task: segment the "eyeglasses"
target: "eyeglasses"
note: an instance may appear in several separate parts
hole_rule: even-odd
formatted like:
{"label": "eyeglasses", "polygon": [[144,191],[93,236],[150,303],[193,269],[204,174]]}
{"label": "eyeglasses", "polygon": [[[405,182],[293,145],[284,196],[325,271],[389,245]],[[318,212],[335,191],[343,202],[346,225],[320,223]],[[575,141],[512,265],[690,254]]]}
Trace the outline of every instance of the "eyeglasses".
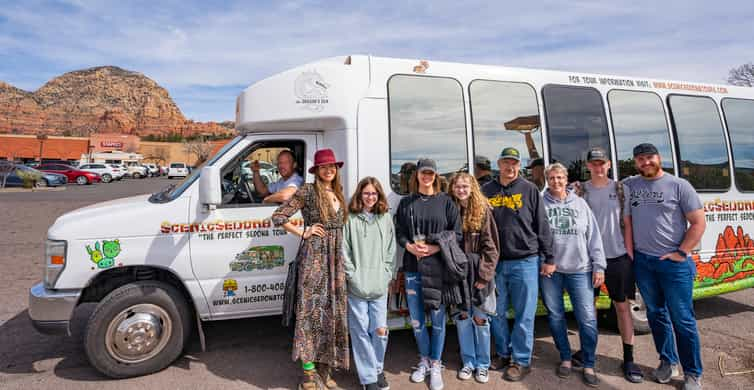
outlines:
{"label": "eyeglasses", "polygon": [[367,197],[373,197],[371,196],[377,197],[379,195],[378,192],[362,192],[362,196]]}

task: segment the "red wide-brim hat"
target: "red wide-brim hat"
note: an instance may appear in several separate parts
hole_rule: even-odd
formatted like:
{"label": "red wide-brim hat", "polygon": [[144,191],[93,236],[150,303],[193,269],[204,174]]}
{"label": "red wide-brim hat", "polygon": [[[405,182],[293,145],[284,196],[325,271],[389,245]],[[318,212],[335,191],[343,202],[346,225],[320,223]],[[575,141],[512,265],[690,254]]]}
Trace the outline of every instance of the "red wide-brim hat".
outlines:
{"label": "red wide-brim hat", "polygon": [[314,174],[317,167],[330,164],[335,164],[339,169],[345,164],[341,161],[337,161],[334,152],[330,149],[321,149],[316,152],[314,158],[314,164],[309,168],[308,173]]}

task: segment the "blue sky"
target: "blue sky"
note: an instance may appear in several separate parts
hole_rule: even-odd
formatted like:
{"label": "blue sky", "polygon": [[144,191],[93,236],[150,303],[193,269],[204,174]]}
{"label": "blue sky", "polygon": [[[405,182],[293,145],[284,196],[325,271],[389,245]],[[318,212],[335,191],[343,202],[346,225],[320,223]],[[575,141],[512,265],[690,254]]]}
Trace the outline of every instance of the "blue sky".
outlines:
{"label": "blue sky", "polygon": [[65,72],[94,66],[114,65],[146,74],[167,89],[188,118],[204,121],[233,120],[234,99],[242,89],[260,79],[293,66],[336,55],[358,54],[531,67],[723,83],[730,68],[754,60],[753,30],[754,4],[751,0],[727,1],[634,1],[622,3],[601,1],[382,1],[378,2],[292,1],[175,1],[0,0],[0,80],[33,92],[51,78]]}

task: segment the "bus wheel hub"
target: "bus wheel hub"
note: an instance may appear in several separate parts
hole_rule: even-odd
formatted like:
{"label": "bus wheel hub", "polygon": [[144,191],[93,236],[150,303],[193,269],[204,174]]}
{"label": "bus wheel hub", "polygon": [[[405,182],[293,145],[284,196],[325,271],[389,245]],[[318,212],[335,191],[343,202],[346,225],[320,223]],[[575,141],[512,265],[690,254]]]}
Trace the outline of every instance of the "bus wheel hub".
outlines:
{"label": "bus wheel hub", "polygon": [[124,363],[138,363],[152,358],[164,348],[170,336],[171,324],[167,313],[156,305],[148,304],[144,305],[136,305],[125,310],[115,317],[108,328],[106,344],[108,351],[113,358]]}

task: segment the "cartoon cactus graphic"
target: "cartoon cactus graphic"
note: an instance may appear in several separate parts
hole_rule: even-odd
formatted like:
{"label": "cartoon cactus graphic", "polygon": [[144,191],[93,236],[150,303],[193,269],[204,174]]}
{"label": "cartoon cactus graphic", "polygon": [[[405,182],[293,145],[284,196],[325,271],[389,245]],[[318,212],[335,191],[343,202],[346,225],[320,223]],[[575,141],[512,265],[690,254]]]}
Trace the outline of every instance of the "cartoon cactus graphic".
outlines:
{"label": "cartoon cactus graphic", "polygon": [[86,250],[90,257],[90,260],[97,264],[98,268],[103,269],[113,267],[115,258],[121,251],[119,240],[116,239],[111,241],[107,240],[102,240],[102,246],[100,249],[100,241],[95,242],[93,250],[89,245],[86,245]]}
{"label": "cartoon cactus graphic", "polygon": [[99,268],[107,268],[100,265],[104,257],[102,252],[100,248],[99,242],[95,242],[94,246],[94,250],[88,245],[86,245],[86,250],[90,257],[90,260],[97,264]]}

